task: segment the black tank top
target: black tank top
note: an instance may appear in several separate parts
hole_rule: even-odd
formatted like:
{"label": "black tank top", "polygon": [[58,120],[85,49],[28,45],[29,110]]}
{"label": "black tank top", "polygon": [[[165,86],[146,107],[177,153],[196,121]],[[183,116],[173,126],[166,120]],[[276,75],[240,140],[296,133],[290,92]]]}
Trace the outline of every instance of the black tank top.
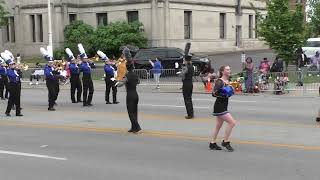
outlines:
{"label": "black tank top", "polygon": [[190,64],[187,65],[188,71],[185,75],[183,82],[192,82],[192,79],[194,72],[193,66]]}
{"label": "black tank top", "polygon": [[140,82],[138,77],[133,71],[129,71],[126,76],[127,80],[126,86],[127,92],[134,92],[136,91],[136,87]]}

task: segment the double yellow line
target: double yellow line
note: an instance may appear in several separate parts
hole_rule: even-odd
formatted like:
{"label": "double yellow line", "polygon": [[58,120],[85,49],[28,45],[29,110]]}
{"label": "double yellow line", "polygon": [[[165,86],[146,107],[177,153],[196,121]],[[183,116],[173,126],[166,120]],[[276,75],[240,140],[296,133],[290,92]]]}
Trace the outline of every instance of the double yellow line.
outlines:
{"label": "double yellow line", "polygon": [[[98,127],[90,126],[68,125],[58,125],[42,123],[34,123],[19,121],[13,121],[1,120],[0,125],[5,126],[9,126],[29,128],[39,128],[56,129],[60,129],[73,131],[92,132],[105,133],[128,134],[126,129],[120,128]],[[180,134],[175,132],[155,131],[143,131],[137,135],[141,136],[152,137],[175,139],[193,140],[198,141],[209,141],[209,138],[207,137],[196,136],[188,134]],[[237,144],[251,145],[262,146],[282,148],[293,149],[299,149],[313,151],[320,151],[320,146],[310,146],[290,144],[286,144],[274,143],[263,141],[251,141],[237,140],[232,141]]]}

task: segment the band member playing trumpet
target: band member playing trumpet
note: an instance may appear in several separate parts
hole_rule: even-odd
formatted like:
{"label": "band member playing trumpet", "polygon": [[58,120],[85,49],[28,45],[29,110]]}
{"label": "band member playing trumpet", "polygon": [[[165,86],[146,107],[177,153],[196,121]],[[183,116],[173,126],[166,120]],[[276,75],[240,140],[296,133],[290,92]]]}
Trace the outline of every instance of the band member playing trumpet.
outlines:
{"label": "band member playing trumpet", "polygon": [[[76,103],[81,102],[82,86],[81,80],[79,76],[80,76],[80,70],[78,66],[78,64],[76,64],[76,60],[72,52],[69,48],[66,48],[66,53],[67,53],[69,57],[68,58],[70,62],[69,67],[70,72],[70,76],[71,90],[70,88],[71,94],[71,99],[72,103]],[[77,90],[77,102],[75,98],[75,93]]]}
{"label": "band member playing trumpet", "polygon": [[106,104],[112,104],[109,99],[111,88],[112,90],[113,100],[113,104],[118,104],[116,96],[117,96],[117,87],[115,86],[116,82],[115,75],[115,70],[113,66],[112,67],[112,63],[110,60],[102,51],[98,51],[97,53],[105,63],[104,67],[105,75],[105,86],[106,84],[105,98]]}
{"label": "band member playing trumpet", "polygon": [[6,112],[5,111],[6,116],[11,116],[10,113],[11,110],[14,105],[16,106],[16,116],[24,116],[21,114],[20,101],[20,97],[21,83],[20,78],[18,72],[17,74],[16,66],[15,62],[14,62],[12,57],[9,55],[5,53],[1,53],[2,58],[4,58],[9,66],[9,69],[7,70],[7,74],[9,81],[8,85],[9,87],[9,99],[7,107]]}
{"label": "band member playing trumpet", "polygon": [[[82,78],[83,84],[83,106],[92,106],[91,102],[93,97],[94,89],[93,83],[91,75],[91,69],[95,69],[96,68],[95,64],[91,61],[89,61],[89,60],[82,45],[83,44],[78,44],[78,46],[80,54],[80,58],[82,61],[81,66],[81,70],[83,74]],[[88,93],[89,90],[89,95]]]}
{"label": "band member playing trumpet", "polygon": [[48,103],[49,101],[48,107],[48,111],[55,111],[54,105],[56,105],[56,101],[58,96],[59,90],[59,81],[58,77],[59,73],[55,68],[53,59],[49,54],[44,48],[39,49],[44,57],[48,62],[45,66],[44,71],[46,81],[46,85],[48,90]]}
{"label": "band member playing trumpet", "polygon": [[[5,100],[5,98],[8,98],[8,85],[7,70],[6,63],[1,57],[0,59],[1,63],[0,68],[0,98],[3,100]],[[6,89],[5,92],[5,96],[4,93],[4,89]]]}

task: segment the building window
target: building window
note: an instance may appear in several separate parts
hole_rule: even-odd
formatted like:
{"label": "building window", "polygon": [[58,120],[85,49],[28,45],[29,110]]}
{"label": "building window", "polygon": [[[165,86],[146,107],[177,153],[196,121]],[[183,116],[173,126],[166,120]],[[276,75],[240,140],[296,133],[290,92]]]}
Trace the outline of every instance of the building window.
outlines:
{"label": "building window", "polygon": [[9,32],[10,36],[10,42],[14,43],[15,41],[15,24],[14,17],[9,17],[9,28],[10,34]]}
{"label": "building window", "polygon": [[108,24],[108,17],[107,13],[97,13],[97,22],[98,26],[102,26],[100,25],[105,26]]}
{"label": "building window", "polygon": [[30,15],[31,28],[31,32],[32,42],[36,42],[36,28],[35,19],[35,15]]}
{"label": "building window", "polygon": [[43,42],[43,22],[42,15],[37,15],[38,25],[38,40],[41,42]]}
{"label": "building window", "polygon": [[259,16],[257,15],[255,15],[255,38],[258,38],[258,28]]}
{"label": "building window", "polygon": [[187,39],[191,39],[192,27],[192,12],[190,11],[185,11],[184,14],[184,38]]}
{"label": "building window", "polygon": [[249,28],[248,26],[249,30],[249,38],[253,38],[253,15],[249,15]]}
{"label": "building window", "polygon": [[225,26],[226,24],[226,13],[220,13],[220,39],[224,39],[226,38],[225,34],[226,30]]}
{"label": "building window", "polygon": [[14,17],[7,17],[6,20],[7,23],[5,29],[4,28],[5,34],[5,42],[10,42],[14,43],[15,41],[15,24]]}
{"label": "building window", "polygon": [[77,14],[69,14],[69,22],[70,24],[75,21],[77,20]]}
{"label": "building window", "polygon": [[128,11],[127,14],[128,23],[133,23],[131,22],[139,21],[139,15],[138,11]]}
{"label": "building window", "polygon": [[6,29],[5,28],[6,33],[4,34],[6,34],[5,38],[5,42],[9,42],[10,40],[10,31],[9,22],[9,18],[7,18],[7,22]]}

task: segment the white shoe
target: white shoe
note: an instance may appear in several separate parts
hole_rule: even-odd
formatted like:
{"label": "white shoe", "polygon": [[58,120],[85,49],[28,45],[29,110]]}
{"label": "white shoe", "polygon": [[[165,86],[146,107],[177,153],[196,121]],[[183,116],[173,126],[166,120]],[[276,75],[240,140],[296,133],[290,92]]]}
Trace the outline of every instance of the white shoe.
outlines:
{"label": "white shoe", "polygon": [[30,82],[29,85],[33,85],[33,82]]}
{"label": "white shoe", "polygon": [[36,82],[36,85],[39,85],[39,82]]}

